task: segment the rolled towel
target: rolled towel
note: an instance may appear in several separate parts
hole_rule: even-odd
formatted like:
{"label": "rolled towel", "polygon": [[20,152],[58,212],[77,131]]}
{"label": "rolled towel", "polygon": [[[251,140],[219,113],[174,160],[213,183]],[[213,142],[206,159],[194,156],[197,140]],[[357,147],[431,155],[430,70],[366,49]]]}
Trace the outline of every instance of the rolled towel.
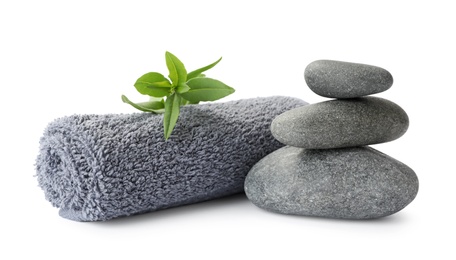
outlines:
{"label": "rolled towel", "polygon": [[75,115],[57,119],[48,125],[40,142],[40,150],[36,163],[37,178],[39,185],[44,191],[46,199],[60,209],[59,213],[62,217],[77,221],[100,221],[204,201],[242,192],[245,178],[251,167],[262,158],[283,145],[274,139],[270,131],[271,121],[278,115],[288,110],[308,104],[300,99],[288,97],[267,97],[198,105],[190,105],[182,107],[178,122],[168,142],[164,140],[162,122],[163,116],[147,113],[96,115]]}

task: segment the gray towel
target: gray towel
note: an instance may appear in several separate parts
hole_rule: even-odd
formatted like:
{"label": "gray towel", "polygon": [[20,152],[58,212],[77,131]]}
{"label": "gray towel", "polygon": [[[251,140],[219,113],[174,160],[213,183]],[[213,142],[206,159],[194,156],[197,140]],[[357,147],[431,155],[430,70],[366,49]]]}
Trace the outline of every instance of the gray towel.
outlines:
{"label": "gray towel", "polygon": [[223,103],[210,103],[182,107],[178,122],[169,140],[164,141],[161,115],[146,113],[99,115],[76,115],[60,118],[50,123],[40,141],[40,150],[36,163],[37,178],[47,200],[60,209],[59,213],[62,217],[78,221],[100,221],[208,200],[242,192],[245,178],[250,168],[262,158],[283,145],[274,139],[269,129],[272,120],[278,115],[288,110],[308,104],[301,100],[289,97],[269,97],[234,101]]}

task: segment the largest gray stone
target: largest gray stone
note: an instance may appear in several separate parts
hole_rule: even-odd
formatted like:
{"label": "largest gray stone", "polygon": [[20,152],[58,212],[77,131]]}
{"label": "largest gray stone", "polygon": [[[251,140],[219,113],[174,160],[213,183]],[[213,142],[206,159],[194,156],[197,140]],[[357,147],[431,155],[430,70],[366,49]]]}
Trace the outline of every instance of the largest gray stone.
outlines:
{"label": "largest gray stone", "polygon": [[248,197],[256,206],[270,211],[287,214],[349,219],[369,219],[387,216],[397,212],[404,208],[416,197],[419,185],[417,177],[413,170],[404,164],[372,148],[364,147],[323,150],[308,150],[289,146],[280,149],[270,154],[254,165],[248,174],[245,183],[245,191]]}
{"label": "largest gray stone", "polygon": [[320,149],[337,148],[359,146],[382,143],[394,140],[401,136],[407,131],[409,124],[409,120],[405,111],[398,105],[388,100],[375,97],[364,97],[364,98],[341,100],[332,100],[293,109],[282,114],[275,118],[271,125],[271,129],[272,133],[276,139],[285,144],[298,147],[312,149]]}
{"label": "largest gray stone", "polygon": [[390,88],[393,83],[393,77],[388,71],[382,68],[375,66],[357,63],[346,62],[330,60],[318,60],[311,63],[306,67],[304,75],[306,83],[311,90],[317,94],[325,97],[336,98],[352,98],[364,96],[382,92]]}

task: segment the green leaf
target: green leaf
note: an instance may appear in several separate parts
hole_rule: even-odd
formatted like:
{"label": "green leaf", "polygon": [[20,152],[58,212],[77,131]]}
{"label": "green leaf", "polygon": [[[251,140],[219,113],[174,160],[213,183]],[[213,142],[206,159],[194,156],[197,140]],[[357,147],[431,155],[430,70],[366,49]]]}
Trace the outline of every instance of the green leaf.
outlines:
{"label": "green leaf", "polygon": [[[209,65],[193,71],[187,74],[187,80],[189,80],[200,76],[202,72],[206,71],[212,68],[218,63],[221,61],[222,57],[215,62]],[[204,78],[204,75],[203,76]]]}
{"label": "green leaf", "polygon": [[184,93],[188,91],[189,89],[190,91],[190,87],[185,83],[180,83],[182,84],[179,84],[176,91],[181,94],[182,93]]}
{"label": "green leaf", "polygon": [[176,124],[179,115],[180,109],[181,97],[175,93],[171,94],[166,100],[165,105],[165,110],[163,124],[164,122],[164,135],[166,140],[169,138]]}
{"label": "green leaf", "polygon": [[180,106],[184,106],[188,104],[189,104],[190,101],[186,100],[182,98],[181,98],[180,102]]}
{"label": "green leaf", "polygon": [[160,97],[156,97],[150,96],[149,99],[149,101],[158,101],[163,103],[164,105],[164,98]]}
{"label": "green leaf", "polygon": [[183,98],[191,102],[210,101],[214,101],[222,98],[231,94],[236,91],[232,88],[217,80],[209,78],[201,78],[197,77],[188,81],[187,84],[190,88],[190,90],[184,93],[180,94]]}
{"label": "green leaf", "polygon": [[191,102],[193,101],[188,101],[187,105],[188,104],[199,104],[200,101],[195,101]]}
{"label": "green leaf", "polygon": [[172,86],[177,86],[181,83],[185,83],[187,80],[187,72],[184,65],[183,64],[176,56],[169,52],[165,53],[166,62],[169,72],[169,78],[170,78],[172,82]]}
{"label": "green leaf", "polygon": [[200,102],[192,102],[181,97],[181,106],[183,106],[191,104],[197,104]]}
{"label": "green leaf", "polygon": [[129,104],[135,108],[141,111],[146,112],[159,113],[163,113],[164,111],[164,103],[162,98],[161,101],[152,100],[148,102],[134,103],[128,99],[125,95],[122,95],[122,101],[125,103]]}
{"label": "green leaf", "polygon": [[157,97],[163,97],[169,95],[171,89],[171,85],[169,81],[161,74],[156,72],[151,72],[143,75],[136,81],[134,85],[139,93],[146,95]]}

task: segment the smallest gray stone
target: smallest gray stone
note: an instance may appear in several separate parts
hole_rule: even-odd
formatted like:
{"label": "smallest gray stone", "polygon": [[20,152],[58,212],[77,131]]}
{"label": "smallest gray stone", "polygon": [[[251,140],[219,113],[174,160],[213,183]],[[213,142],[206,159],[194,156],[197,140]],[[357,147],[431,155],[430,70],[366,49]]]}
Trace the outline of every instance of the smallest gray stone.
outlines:
{"label": "smallest gray stone", "polygon": [[312,91],[321,96],[331,98],[355,98],[378,93],[385,91],[391,87],[393,83],[393,76],[386,70],[379,67],[363,64],[329,60],[318,60],[311,63],[306,67],[304,75],[306,83]]}

